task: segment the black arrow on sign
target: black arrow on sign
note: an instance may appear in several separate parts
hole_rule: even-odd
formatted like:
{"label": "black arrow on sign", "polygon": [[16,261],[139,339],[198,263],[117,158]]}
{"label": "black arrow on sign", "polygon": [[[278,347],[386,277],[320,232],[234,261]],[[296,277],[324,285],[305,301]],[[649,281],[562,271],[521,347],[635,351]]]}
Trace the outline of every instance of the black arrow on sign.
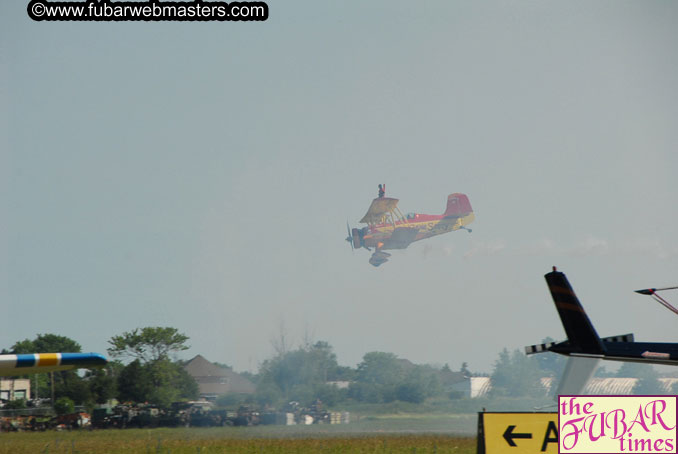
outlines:
{"label": "black arrow on sign", "polygon": [[517,446],[513,440],[516,439],[532,439],[532,433],[512,433],[516,426],[514,425],[509,425],[503,434],[503,437],[511,447]]}

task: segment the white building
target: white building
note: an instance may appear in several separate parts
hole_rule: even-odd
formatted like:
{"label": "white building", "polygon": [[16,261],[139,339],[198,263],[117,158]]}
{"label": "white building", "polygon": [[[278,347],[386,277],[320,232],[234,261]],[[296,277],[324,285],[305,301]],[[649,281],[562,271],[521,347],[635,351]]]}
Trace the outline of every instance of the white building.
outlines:
{"label": "white building", "polygon": [[20,378],[15,379],[9,378],[0,378],[0,401],[7,401],[21,399],[29,400],[30,396],[30,379]]}

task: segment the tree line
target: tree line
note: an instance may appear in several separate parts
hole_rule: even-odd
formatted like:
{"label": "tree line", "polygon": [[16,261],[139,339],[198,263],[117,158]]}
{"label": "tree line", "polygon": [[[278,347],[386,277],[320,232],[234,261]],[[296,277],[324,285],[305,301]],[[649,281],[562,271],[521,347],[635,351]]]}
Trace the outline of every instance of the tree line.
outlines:
{"label": "tree line", "polygon": [[[228,394],[219,397],[217,403],[226,406],[245,404],[278,408],[293,400],[307,406],[319,400],[330,407],[350,402],[379,404],[399,401],[419,404],[427,401],[456,400],[467,394],[463,389],[469,377],[483,375],[471,372],[465,362],[458,371],[452,371],[448,365],[440,366],[415,364],[392,353],[375,351],[366,353],[355,368],[339,365],[332,347],[327,341],[306,342],[295,349],[277,348],[274,356],[261,363],[256,373],[241,373],[256,385],[256,393],[249,395]],[[173,358],[180,352],[188,349],[188,337],[172,327],[145,327],[110,338],[108,352],[112,359],[104,369],[86,371],[83,376],[74,371],[66,371],[33,375],[33,397],[47,398],[53,396],[56,402],[93,407],[113,399],[123,402],[149,402],[164,408],[177,401],[196,399],[199,395],[197,382],[186,372],[183,362]],[[550,389],[555,390],[565,365],[565,357],[550,353],[527,357],[521,351],[504,349],[498,356],[490,376],[492,385],[489,397],[546,397],[546,391],[541,382],[542,377],[553,377],[554,383]],[[81,352],[81,345],[69,338],[53,334],[40,334],[35,339],[16,342],[6,353]],[[651,367],[626,363],[613,375],[639,378],[634,393],[655,394],[659,392],[658,374]],[[602,367],[596,374],[611,375]]]}
{"label": "tree line", "polygon": [[[496,360],[491,377],[492,385],[489,397],[504,397],[509,396],[524,397],[543,397],[548,393],[542,382],[542,378],[552,378],[549,394],[555,395],[567,361],[566,357],[553,353],[543,353],[527,357],[522,351],[516,349],[510,352],[505,348]],[[615,371],[610,371],[604,366],[599,367],[594,373],[594,377],[613,378],[633,378],[637,379],[631,391],[632,394],[639,395],[674,394],[678,391],[678,383],[669,390],[665,390],[659,380],[659,374],[652,365],[629,362],[622,362],[619,368]],[[544,338],[541,343],[553,342],[553,338]]]}
{"label": "tree line", "polygon": [[[198,398],[198,384],[185,370],[182,363],[172,358],[173,354],[188,349],[188,337],[171,327],[146,327],[121,334],[110,339],[108,353],[113,358],[104,369],[87,370],[83,376],[72,370],[32,375],[32,399],[48,398],[64,407],[64,412],[76,405],[83,405],[90,408],[113,399],[123,402],[151,402],[162,407],[170,406],[171,402]],[[81,345],[68,337],[52,334],[39,334],[35,339],[16,342],[10,349],[3,349],[2,353],[24,354],[29,353],[82,352]],[[10,407],[22,407],[26,402],[10,402]]]}

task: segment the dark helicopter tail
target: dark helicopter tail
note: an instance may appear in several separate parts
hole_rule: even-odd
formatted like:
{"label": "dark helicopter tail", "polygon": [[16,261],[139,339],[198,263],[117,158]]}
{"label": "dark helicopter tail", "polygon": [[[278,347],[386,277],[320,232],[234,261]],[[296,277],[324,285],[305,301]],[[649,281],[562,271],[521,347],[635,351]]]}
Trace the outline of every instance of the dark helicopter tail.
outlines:
{"label": "dark helicopter tail", "polygon": [[564,273],[556,271],[554,266],[554,270],[544,276],[546,280],[560,318],[567,335],[572,353],[603,354],[604,350],[603,344],[567,279]]}

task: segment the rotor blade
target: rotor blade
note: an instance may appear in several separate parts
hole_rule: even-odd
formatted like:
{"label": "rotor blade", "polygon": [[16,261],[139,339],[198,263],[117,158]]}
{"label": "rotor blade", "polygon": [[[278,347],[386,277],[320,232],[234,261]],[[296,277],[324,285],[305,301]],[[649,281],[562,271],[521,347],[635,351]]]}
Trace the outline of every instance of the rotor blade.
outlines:
{"label": "rotor blade", "polygon": [[678,289],[678,287],[666,287],[664,288],[653,288],[637,290],[635,292],[640,294],[647,295],[652,295],[657,292],[667,290]]}

